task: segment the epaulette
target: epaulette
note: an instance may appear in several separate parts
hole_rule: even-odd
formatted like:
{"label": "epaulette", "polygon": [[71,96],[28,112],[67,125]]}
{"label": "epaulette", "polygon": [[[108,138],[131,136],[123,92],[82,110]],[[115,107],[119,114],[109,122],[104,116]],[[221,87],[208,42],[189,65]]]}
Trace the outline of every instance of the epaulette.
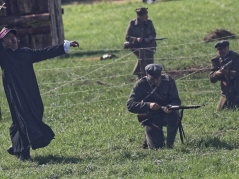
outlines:
{"label": "epaulette", "polygon": [[143,77],[137,81],[142,82],[148,81],[147,80],[147,76],[145,76]]}
{"label": "epaulette", "polygon": [[219,56],[216,56],[212,58],[211,61],[218,60],[219,58]]}
{"label": "epaulette", "polygon": [[169,81],[170,77],[166,74],[162,74],[161,76],[161,80]]}

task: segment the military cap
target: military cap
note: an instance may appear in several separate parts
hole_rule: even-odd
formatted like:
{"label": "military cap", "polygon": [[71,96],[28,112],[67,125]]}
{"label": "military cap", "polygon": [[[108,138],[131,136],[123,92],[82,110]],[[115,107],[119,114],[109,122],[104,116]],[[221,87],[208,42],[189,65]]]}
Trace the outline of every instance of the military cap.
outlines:
{"label": "military cap", "polygon": [[161,76],[162,68],[160,65],[156,64],[148,64],[145,68],[146,73],[152,78],[159,78]]}
{"label": "military cap", "polygon": [[135,8],[135,12],[139,15],[143,15],[149,12],[146,10],[149,9],[144,7],[140,7],[136,9]]}
{"label": "military cap", "polygon": [[17,33],[17,31],[13,29],[9,29],[4,27],[1,31],[0,34],[0,39],[2,39],[10,32],[12,32],[15,36]]}
{"label": "military cap", "polygon": [[228,46],[229,46],[229,42],[226,40],[222,40],[220,41],[219,41],[215,44],[215,48],[223,47]]}

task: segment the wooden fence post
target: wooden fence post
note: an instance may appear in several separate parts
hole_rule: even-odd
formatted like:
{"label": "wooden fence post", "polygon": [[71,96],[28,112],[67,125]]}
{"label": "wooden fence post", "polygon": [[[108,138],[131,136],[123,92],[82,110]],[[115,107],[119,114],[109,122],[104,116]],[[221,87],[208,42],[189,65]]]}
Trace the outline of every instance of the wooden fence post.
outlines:
{"label": "wooden fence post", "polygon": [[48,1],[49,5],[49,10],[51,22],[51,27],[52,41],[52,45],[56,45],[62,43],[64,43],[64,30],[62,17],[61,0],[50,0]]}

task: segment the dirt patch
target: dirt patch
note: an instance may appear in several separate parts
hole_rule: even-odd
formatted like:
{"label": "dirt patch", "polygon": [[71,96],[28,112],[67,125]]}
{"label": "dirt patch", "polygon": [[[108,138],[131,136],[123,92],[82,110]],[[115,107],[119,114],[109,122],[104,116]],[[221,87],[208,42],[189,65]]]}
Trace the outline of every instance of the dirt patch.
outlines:
{"label": "dirt patch", "polygon": [[231,39],[235,39],[236,37],[236,35],[232,33],[231,32],[224,29],[216,29],[216,30],[209,33],[203,40],[206,42],[208,42],[216,40],[220,40]]}

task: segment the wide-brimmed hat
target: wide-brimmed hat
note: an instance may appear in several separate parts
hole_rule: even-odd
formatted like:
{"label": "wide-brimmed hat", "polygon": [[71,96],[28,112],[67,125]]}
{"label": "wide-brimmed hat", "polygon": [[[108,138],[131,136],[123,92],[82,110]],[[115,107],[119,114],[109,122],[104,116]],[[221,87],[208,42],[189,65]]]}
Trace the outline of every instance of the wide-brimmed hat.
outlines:
{"label": "wide-brimmed hat", "polygon": [[161,76],[162,68],[160,65],[156,64],[148,64],[145,68],[146,73],[152,78],[159,78]]}
{"label": "wide-brimmed hat", "polygon": [[1,31],[0,34],[0,39],[2,39],[10,32],[12,32],[15,36],[17,33],[17,31],[13,29],[9,29],[4,27]]}

